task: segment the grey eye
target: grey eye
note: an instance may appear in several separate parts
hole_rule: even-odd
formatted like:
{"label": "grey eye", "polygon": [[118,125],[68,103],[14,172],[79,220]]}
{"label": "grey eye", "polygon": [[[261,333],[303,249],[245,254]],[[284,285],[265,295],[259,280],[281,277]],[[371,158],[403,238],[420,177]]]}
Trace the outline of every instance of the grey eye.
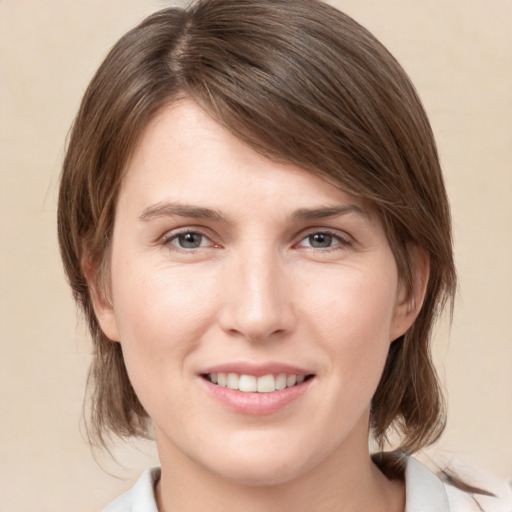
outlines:
{"label": "grey eye", "polygon": [[197,248],[203,245],[204,239],[205,238],[202,234],[198,233],[191,232],[187,232],[179,235],[175,239],[175,243],[180,247],[186,249],[192,249]]}
{"label": "grey eye", "polygon": [[333,242],[333,236],[327,233],[316,233],[308,236],[308,241],[311,247],[318,248],[324,248],[331,247]]}

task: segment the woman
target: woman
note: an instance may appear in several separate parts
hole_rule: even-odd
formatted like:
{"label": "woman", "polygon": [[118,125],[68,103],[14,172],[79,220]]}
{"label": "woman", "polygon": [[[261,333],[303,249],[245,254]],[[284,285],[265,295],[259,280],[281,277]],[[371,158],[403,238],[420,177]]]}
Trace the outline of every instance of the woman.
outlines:
{"label": "woman", "polygon": [[[367,31],[334,8],[313,0],[202,0],[187,9],[167,9],[149,17],[117,43],[89,85],[73,128],[63,170],[59,204],[59,235],[63,259],[72,288],[87,317],[96,349],[90,375],[93,397],[92,432],[101,443],[110,432],[122,436],[147,436],[153,429],[162,466],[146,472],[132,490],[108,506],[106,511],[143,510],[153,511],[240,510],[455,510],[467,498],[407,456],[438,439],[444,425],[443,403],[428,347],[434,321],[455,290],[449,209],[431,128],[413,86],[395,60]],[[401,442],[394,453],[382,453],[389,432],[398,431]],[[382,451],[371,458],[368,447],[369,433]]]}

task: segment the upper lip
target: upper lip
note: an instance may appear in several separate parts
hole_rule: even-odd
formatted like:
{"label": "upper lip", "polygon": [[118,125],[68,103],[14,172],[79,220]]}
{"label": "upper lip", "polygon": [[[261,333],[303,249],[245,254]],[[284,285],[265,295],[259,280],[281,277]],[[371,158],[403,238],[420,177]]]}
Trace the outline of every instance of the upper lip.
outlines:
{"label": "upper lip", "polygon": [[272,374],[277,375],[283,373],[289,375],[310,375],[314,373],[310,370],[298,366],[277,362],[270,362],[262,364],[258,364],[247,362],[229,362],[227,363],[223,363],[206,368],[199,373],[203,375],[214,373],[235,373],[241,375],[252,375],[257,377]]}

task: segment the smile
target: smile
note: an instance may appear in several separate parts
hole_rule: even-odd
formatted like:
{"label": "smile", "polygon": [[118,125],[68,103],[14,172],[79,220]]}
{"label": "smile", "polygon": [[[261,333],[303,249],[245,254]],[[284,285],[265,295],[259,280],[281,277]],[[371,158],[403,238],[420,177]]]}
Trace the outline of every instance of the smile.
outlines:
{"label": "smile", "polygon": [[261,376],[246,374],[228,373],[220,372],[218,373],[209,373],[202,376],[207,380],[217,386],[248,393],[270,393],[299,385],[311,376],[300,374],[287,374],[283,373],[275,374],[268,374]]}

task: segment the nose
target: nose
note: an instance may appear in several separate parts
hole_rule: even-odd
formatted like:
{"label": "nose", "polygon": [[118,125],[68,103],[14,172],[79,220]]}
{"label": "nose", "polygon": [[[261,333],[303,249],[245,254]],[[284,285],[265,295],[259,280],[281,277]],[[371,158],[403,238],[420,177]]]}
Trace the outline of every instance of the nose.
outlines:
{"label": "nose", "polygon": [[244,254],[239,254],[235,261],[230,261],[226,268],[226,277],[222,291],[222,303],[219,320],[222,329],[227,333],[252,341],[263,341],[283,337],[294,329],[296,318],[294,314],[293,299],[291,292],[289,272],[276,254],[269,250],[265,251],[248,251]]}

